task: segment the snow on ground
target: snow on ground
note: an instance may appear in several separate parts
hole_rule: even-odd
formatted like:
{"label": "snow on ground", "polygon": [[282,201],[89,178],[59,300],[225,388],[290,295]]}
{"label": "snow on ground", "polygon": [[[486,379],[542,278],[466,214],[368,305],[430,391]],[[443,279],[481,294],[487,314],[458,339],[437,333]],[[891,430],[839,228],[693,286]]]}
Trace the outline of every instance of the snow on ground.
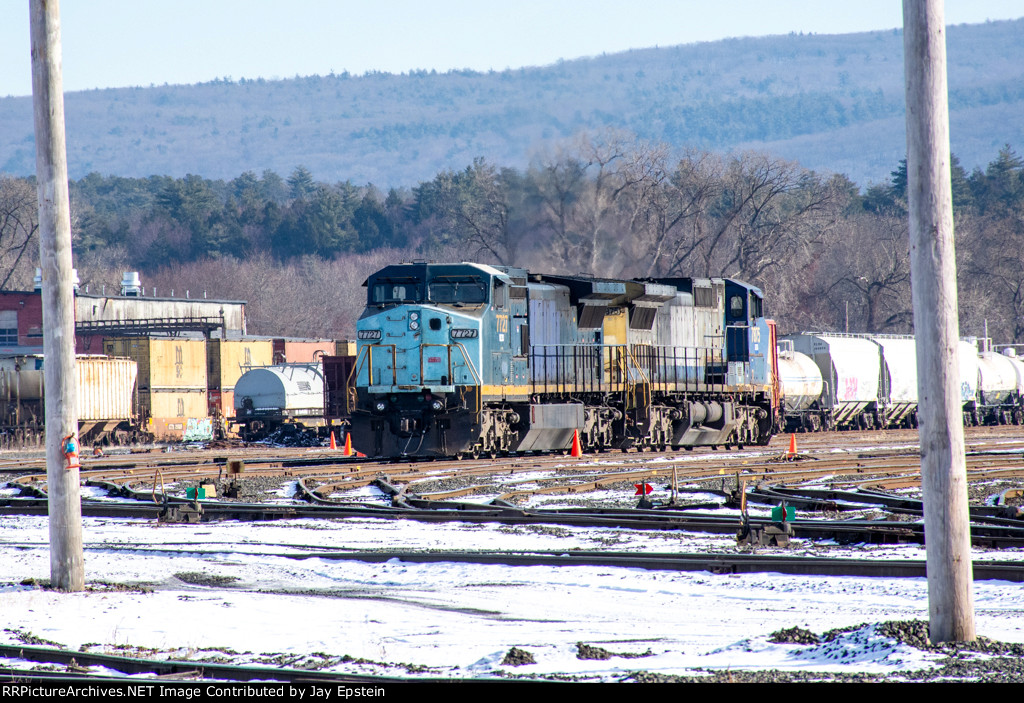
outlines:
{"label": "snow on ground", "polygon": [[[435,677],[491,677],[499,671],[529,675],[564,674],[608,682],[640,669],[661,674],[691,674],[698,670],[768,669],[891,674],[928,667],[936,655],[900,645],[866,628],[823,645],[772,644],[767,637],[776,631],[797,626],[820,634],[833,628],[894,620],[927,619],[927,583],[922,579],[808,577],[773,574],[725,575],[600,567],[520,567],[451,563],[369,563],[286,557],[319,549],[560,550],[607,548],[618,551],[735,552],[732,537],[673,532],[359,519],[165,525],[146,521],[88,518],[83,521],[88,584],[148,584],[148,589],[118,590],[108,587],[65,595],[20,582],[49,579],[47,520],[42,517],[0,516],[0,642],[21,642],[27,633],[76,649],[86,644],[157,649],[160,656],[201,656],[214,650],[239,662],[290,662],[318,653],[388,664],[336,662],[327,670],[380,675],[407,675],[405,664],[427,668],[412,675]],[[1010,642],[1024,642],[1024,604],[1018,583],[976,582],[974,588],[978,634]],[[922,560],[922,547],[887,545],[867,548],[831,548],[828,555]],[[641,658],[577,659],[577,642]],[[530,651],[538,663],[519,667],[502,666],[502,659],[512,646]],[[824,553],[825,547],[800,542],[789,553]],[[975,558],[1007,558],[1009,554],[975,552]]]}

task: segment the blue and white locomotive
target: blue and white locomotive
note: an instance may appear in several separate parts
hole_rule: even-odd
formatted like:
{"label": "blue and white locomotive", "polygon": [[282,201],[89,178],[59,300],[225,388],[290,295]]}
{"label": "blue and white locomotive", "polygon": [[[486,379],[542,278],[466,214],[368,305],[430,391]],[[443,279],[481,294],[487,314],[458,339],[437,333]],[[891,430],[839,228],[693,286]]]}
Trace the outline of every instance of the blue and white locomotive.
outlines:
{"label": "blue and white locomotive", "polygon": [[766,444],[781,422],[774,323],[764,317],[761,290],[731,279],[672,278],[648,280],[622,280],[528,273],[525,269],[468,263],[406,263],[386,267],[367,278],[367,306],[357,324],[358,347],[350,405],[353,445],[370,456],[473,456],[532,451],[565,451],[578,433],[584,451]]}

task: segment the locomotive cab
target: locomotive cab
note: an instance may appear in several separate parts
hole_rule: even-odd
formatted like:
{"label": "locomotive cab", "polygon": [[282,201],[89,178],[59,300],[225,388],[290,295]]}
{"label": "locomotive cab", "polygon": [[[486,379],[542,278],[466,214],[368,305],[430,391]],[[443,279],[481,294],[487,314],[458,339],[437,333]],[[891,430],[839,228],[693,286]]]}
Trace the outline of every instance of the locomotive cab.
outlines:
{"label": "locomotive cab", "polygon": [[367,307],[357,324],[358,348],[354,374],[357,390],[352,420],[354,441],[367,452],[445,456],[462,452],[476,443],[480,430],[478,418],[484,394],[512,397],[525,394],[527,360],[523,349],[526,321],[525,270],[500,270],[480,264],[439,264],[415,263],[390,266],[367,278]]}

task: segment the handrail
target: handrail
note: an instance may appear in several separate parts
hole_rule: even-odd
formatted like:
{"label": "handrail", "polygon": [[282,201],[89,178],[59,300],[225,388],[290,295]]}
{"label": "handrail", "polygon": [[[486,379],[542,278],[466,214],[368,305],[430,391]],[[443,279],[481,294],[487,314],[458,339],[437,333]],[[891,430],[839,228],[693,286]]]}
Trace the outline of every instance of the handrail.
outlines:
{"label": "handrail", "polygon": [[[350,389],[355,388],[354,380],[358,378],[359,372],[364,364],[368,364],[367,368],[368,374],[368,386],[374,386],[372,358],[374,348],[390,348],[392,356],[392,385],[396,385],[397,381],[396,370],[396,354],[395,345],[366,345],[357,352],[356,362],[354,363],[348,379],[348,385]],[[353,409],[355,399],[352,398],[350,393],[346,400],[346,408],[351,413]]]}
{"label": "handrail", "polygon": [[352,368],[346,381],[346,387],[349,391],[346,395],[346,411],[350,414],[352,413],[357,400],[357,395],[355,398],[355,381],[358,376],[358,372],[360,367],[360,358],[364,361],[369,356],[368,351],[368,347],[365,346],[357,351],[356,359],[352,366]]}
{"label": "handrail", "polygon": [[[479,390],[476,395],[476,407],[475,412],[479,413],[482,409],[482,381],[480,376],[472,362],[465,347],[460,341],[451,345],[459,350],[462,355],[463,359],[473,378],[476,386]],[[454,382],[454,376],[451,380]]]}

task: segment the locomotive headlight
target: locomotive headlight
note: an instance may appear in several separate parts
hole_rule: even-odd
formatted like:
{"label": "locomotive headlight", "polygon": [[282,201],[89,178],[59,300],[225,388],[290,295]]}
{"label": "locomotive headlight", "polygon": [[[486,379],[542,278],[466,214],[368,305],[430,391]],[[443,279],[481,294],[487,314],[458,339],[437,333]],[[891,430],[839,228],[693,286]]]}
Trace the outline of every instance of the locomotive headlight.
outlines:
{"label": "locomotive headlight", "polygon": [[379,412],[383,412],[386,408],[386,403],[383,401],[378,401],[375,406],[376,410]]}
{"label": "locomotive headlight", "polygon": [[409,318],[412,321],[417,321],[419,318],[419,313],[414,311],[410,313]]}
{"label": "locomotive headlight", "polygon": [[418,330],[419,326],[419,322],[415,321],[411,321],[409,324],[409,328],[414,331]]}
{"label": "locomotive headlight", "polygon": [[436,398],[432,403],[433,410],[438,411],[442,410],[444,407],[444,402]]}

